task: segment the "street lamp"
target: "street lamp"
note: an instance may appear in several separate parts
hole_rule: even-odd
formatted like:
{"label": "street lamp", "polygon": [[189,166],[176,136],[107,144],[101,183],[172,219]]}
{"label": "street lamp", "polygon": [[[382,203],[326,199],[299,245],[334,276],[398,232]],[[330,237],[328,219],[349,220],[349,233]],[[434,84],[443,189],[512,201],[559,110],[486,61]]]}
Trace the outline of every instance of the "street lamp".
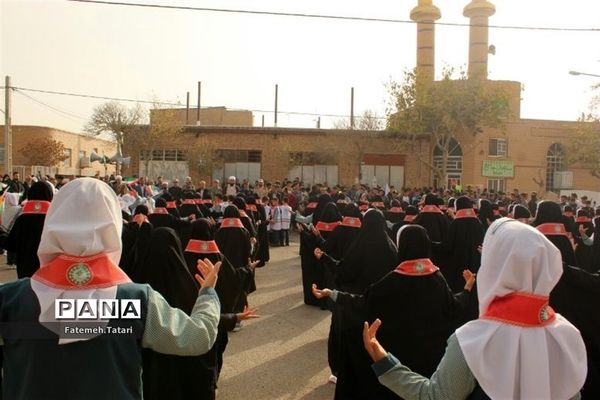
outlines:
{"label": "street lamp", "polygon": [[576,71],[569,71],[570,76],[571,75],[578,76],[582,75],[587,76],[600,78],[600,75],[596,74],[593,74]]}

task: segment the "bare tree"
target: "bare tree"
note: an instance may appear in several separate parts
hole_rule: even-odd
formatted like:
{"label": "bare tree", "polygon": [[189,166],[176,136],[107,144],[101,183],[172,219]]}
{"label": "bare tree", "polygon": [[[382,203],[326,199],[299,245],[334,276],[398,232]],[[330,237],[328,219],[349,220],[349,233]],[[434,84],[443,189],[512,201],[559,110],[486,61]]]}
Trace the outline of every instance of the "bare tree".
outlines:
{"label": "bare tree", "polygon": [[385,118],[380,117],[373,110],[367,109],[363,113],[360,117],[355,117],[355,121],[354,128],[352,128],[349,119],[340,119],[333,122],[334,129],[340,129],[345,130],[354,129],[360,131],[381,131],[385,129]]}
{"label": "bare tree", "polygon": [[146,176],[149,172],[149,166],[154,150],[169,147],[173,147],[177,140],[184,130],[184,124],[178,114],[178,109],[174,108],[165,108],[161,107],[161,102],[155,99],[152,107],[149,112],[150,116],[150,125],[130,130],[128,139],[136,150],[140,152],[140,161],[143,161],[145,174]]}
{"label": "bare tree", "polygon": [[[106,134],[112,137],[117,142],[117,153],[122,154],[123,145],[125,136],[133,132],[138,124],[140,124],[145,114],[143,110],[139,105],[129,108],[118,102],[112,101],[103,104],[95,108],[91,118],[84,128],[87,133],[92,136],[97,136],[102,134]],[[117,173],[119,172],[117,164]]]}
{"label": "bare tree", "polygon": [[351,151],[344,156],[354,158],[359,166],[356,174],[355,179],[359,179],[362,172],[361,167],[364,156],[371,140],[378,137],[383,137],[389,134],[385,130],[385,118],[380,117],[372,110],[368,109],[359,117],[355,118],[354,128],[352,128],[349,119],[341,119],[334,122],[334,129],[348,130],[348,138],[354,145],[355,151]]}

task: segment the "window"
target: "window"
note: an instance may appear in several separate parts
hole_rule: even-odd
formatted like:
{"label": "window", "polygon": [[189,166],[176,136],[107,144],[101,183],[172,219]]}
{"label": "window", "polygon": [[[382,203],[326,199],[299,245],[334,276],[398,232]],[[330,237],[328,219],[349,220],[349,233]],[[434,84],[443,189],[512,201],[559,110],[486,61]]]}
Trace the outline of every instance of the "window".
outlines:
{"label": "window", "polygon": [[[156,150],[152,150],[151,155],[152,153],[151,160],[154,161],[185,161],[186,159],[184,151],[176,149],[160,149]],[[140,150],[140,160],[145,161],[150,153],[150,150]]]}
{"label": "window", "polygon": [[79,153],[79,159],[81,159],[86,156],[86,151],[80,150]]}
{"label": "window", "polygon": [[546,159],[547,163],[546,174],[546,190],[552,192],[558,192],[559,188],[559,182],[555,182],[556,173],[560,172],[565,170],[565,153],[563,147],[559,143],[555,143],[550,146],[548,150]]}
{"label": "window", "polygon": [[233,150],[226,149],[217,151],[218,157],[226,163],[247,162],[260,163],[262,158],[262,152],[259,150]]}
{"label": "window", "polygon": [[4,161],[4,145],[0,145],[0,163],[3,163]]}
{"label": "window", "polygon": [[72,165],[72,150],[70,149],[64,149],[64,151],[63,155],[65,158],[65,160],[63,162],[63,167],[71,167]]}
{"label": "window", "polygon": [[248,151],[247,161],[250,162],[261,162],[261,151],[255,150],[251,150],[253,151]]}
{"label": "window", "polygon": [[507,140],[503,138],[494,138],[489,140],[489,156],[507,157]]}
{"label": "window", "polygon": [[488,191],[494,190],[496,192],[501,191],[505,192],[506,190],[506,180],[504,179],[488,179],[487,187]]}
{"label": "window", "polygon": [[153,150],[152,153],[152,160],[158,160],[162,161],[164,156],[164,150]]}
{"label": "window", "polygon": [[177,150],[164,150],[164,160],[167,161],[176,161],[177,159]]}
{"label": "window", "polygon": [[297,165],[332,165],[337,164],[335,156],[329,153],[321,152],[296,152],[292,153],[289,153],[289,160],[290,164]]}

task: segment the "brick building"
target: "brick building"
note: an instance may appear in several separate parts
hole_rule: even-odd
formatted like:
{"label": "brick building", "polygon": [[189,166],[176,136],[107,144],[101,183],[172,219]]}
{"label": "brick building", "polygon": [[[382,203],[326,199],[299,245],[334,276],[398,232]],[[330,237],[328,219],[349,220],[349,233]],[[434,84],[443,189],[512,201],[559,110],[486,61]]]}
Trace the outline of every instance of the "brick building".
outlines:
{"label": "brick building", "polygon": [[[337,184],[351,185],[359,180],[366,183],[389,184],[399,187],[407,185],[426,184],[431,181],[430,172],[420,163],[414,154],[408,154],[383,132],[312,129],[212,126],[188,126],[179,139],[153,152],[149,165],[149,174],[145,173],[145,160],[140,160],[140,152],[125,143],[124,154],[132,155],[132,163],[126,173],[154,176],[160,175],[169,180],[190,175],[194,181],[216,179],[223,180],[231,175],[254,182],[262,177],[271,181],[298,177],[306,183],[326,182],[332,185]],[[195,155],[194,146],[204,147],[204,151],[199,154],[198,158],[215,156],[207,168],[191,168],[190,153]],[[428,141],[424,138],[417,141],[420,154],[426,158],[430,152]]]}
{"label": "brick building", "polygon": [[[194,180],[216,178],[222,180],[230,175],[253,182],[260,177],[271,180],[300,177],[305,183],[322,182],[350,185],[359,182],[378,185],[411,186],[460,184],[506,190],[536,191],[547,197],[564,189],[600,191],[600,180],[594,177],[585,169],[566,164],[569,142],[578,131],[578,122],[520,119],[520,82],[487,80],[488,58],[488,20],[495,12],[495,6],[487,0],[472,0],[462,12],[470,21],[468,73],[470,78],[483,79],[488,87],[499,87],[507,93],[512,116],[504,131],[489,129],[476,136],[458,135],[449,162],[445,182],[437,182],[427,164],[439,164],[441,157],[424,134],[407,147],[382,132],[368,132],[316,129],[253,128],[251,113],[246,111],[243,118],[232,119],[234,114],[221,113],[221,118],[207,116],[211,109],[201,109],[200,122],[196,122],[197,109],[187,111],[186,128],[180,138],[154,151],[149,159],[140,161],[140,152],[126,144],[125,153],[133,157],[130,173],[149,176],[161,175],[166,179],[190,175]],[[409,16],[417,23],[417,68],[423,78],[433,80],[435,73],[435,22],[442,14],[431,0],[420,0]],[[194,151],[198,147],[205,151]]]}
{"label": "brick building", "polygon": [[[444,182],[437,182],[427,164],[440,163],[440,154],[431,144],[427,135],[421,135],[411,144],[402,143],[383,132],[345,130],[257,127],[252,112],[218,107],[177,110],[177,118],[185,124],[184,132],[167,143],[157,143],[146,157],[132,142],[125,142],[123,154],[132,157],[131,165],[123,170],[123,175],[161,177],[167,180],[191,176],[194,181],[216,179],[224,180],[230,175],[253,182],[260,178],[274,180],[299,178],[308,184],[319,182],[350,185],[358,182],[399,187],[460,184],[509,191],[516,188],[526,192],[536,191],[547,197],[562,190],[600,191],[600,180],[592,176],[588,170],[567,164],[568,143],[578,131],[578,122],[525,119],[520,118],[521,83],[509,81],[491,81],[487,79],[488,51],[488,20],[495,12],[495,6],[486,0],[473,0],[464,9],[464,15],[471,20],[469,44],[469,78],[485,79],[486,86],[499,87],[508,94],[512,115],[503,132],[490,128],[475,136],[457,135]],[[58,168],[58,173],[73,175],[92,175],[97,172],[103,173],[103,166],[96,162],[88,169],[81,163],[95,147],[98,154],[112,155],[115,151],[115,144],[50,128],[14,127],[15,165],[20,165],[18,147],[25,140],[34,140],[36,134],[48,134],[63,142],[71,152],[71,160]],[[435,73],[435,22],[442,14],[431,0],[420,0],[409,16],[417,23],[417,68],[425,79],[433,80]]]}
{"label": "brick building", "polygon": [[[22,176],[31,174],[35,175],[39,173],[43,174],[71,176],[92,176],[96,174],[105,175],[104,165],[98,162],[90,163],[89,158],[92,152],[101,155],[113,156],[116,152],[116,143],[107,140],[91,137],[54,128],[34,126],[12,126],[13,170],[20,172]],[[66,160],[55,166],[42,166],[30,165],[25,156],[20,150],[28,143],[38,140],[43,137],[50,137],[64,144]],[[0,134],[0,164],[4,164],[4,137]],[[108,164],[106,172],[109,174],[114,172],[115,166]]]}

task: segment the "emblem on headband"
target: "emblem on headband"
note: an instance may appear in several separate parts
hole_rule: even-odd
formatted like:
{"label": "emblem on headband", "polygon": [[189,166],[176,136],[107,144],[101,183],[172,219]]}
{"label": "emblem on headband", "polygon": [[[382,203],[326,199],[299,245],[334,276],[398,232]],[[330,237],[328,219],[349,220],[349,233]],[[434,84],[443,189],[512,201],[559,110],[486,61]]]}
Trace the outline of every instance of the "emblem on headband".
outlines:
{"label": "emblem on headband", "polygon": [[561,233],[562,230],[560,225],[555,225],[554,229],[556,233]]}
{"label": "emblem on headband", "polygon": [[84,263],[79,263],[71,266],[67,271],[67,278],[69,282],[76,286],[83,286],[90,282],[92,278],[92,273],[88,265]]}
{"label": "emblem on headband", "polygon": [[205,242],[201,244],[201,250],[206,251],[209,249],[208,243]]}
{"label": "emblem on headband", "polygon": [[417,273],[421,273],[424,272],[425,268],[422,263],[418,263],[415,265],[415,269]]}
{"label": "emblem on headband", "polygon": [[37,201],[34,205],[35,212],[36,211],[40,211],[42,207],[42,205],[38,202]]}
{"label": "emblem on headband", "polygon": [[549,320],[550,318],[548,307],[547,305],[546,305],[541,308],[539,317],[541,322],[545,322]]}

